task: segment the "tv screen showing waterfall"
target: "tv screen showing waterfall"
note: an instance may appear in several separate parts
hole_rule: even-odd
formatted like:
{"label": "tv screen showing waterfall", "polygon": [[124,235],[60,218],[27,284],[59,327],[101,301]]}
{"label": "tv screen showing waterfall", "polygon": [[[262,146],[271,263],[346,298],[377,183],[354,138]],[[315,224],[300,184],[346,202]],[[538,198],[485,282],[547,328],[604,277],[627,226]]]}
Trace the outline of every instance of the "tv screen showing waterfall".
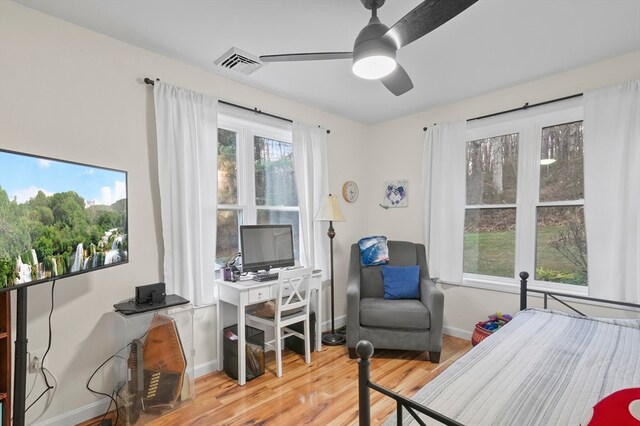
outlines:
{"label": "tv screen showing waterfall", "polygon": [[127,219],[127,173],[123,171],[25,154],[0,149],[0,292],[121,264],[128,262]]}

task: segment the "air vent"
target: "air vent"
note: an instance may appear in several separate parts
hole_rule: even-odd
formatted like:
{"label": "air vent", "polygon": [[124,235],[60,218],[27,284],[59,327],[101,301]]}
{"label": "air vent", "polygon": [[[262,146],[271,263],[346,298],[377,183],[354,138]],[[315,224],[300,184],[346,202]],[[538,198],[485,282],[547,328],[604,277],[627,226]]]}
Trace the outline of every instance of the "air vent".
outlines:
{"label": "air vent", "polygon": [[237,73],[245,75],[249,75],[264,65],[259,58],[255,56],[236,48],[232,48],[213,62],[215,65],[224,69]]}

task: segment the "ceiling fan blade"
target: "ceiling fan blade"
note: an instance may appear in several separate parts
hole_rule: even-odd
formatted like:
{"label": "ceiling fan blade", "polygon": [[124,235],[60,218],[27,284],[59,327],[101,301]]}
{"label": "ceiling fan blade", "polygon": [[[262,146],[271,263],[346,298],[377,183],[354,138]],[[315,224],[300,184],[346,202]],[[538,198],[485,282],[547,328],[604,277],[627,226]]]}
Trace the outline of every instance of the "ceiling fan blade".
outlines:
{"label": "ceiling fan blade", "polygon": [[391,27],[383,37],[391,39],[396,45],[398,49],[411,43],[437,28],[456,16],[475,3],[478,0],[425,0],[407,14]]}
{"label": "ceiling fan blade", "polygon": [[284,54],[266,55],[260,56],[260,60],[264,62],[273,62],[296,61],[330,60],[337,59],[351,59],[353,56],[353,52],[320,52],[316,53],[302,53]]}
{"label": "ceiling fan blade", "polygon": [[413,88],[414,86],[409,76],[402,66],[397,63],[395,70],[388,75],[380,79],[380,80],[388,90],[390,90],[394,95],[399,96],[405,93]]}

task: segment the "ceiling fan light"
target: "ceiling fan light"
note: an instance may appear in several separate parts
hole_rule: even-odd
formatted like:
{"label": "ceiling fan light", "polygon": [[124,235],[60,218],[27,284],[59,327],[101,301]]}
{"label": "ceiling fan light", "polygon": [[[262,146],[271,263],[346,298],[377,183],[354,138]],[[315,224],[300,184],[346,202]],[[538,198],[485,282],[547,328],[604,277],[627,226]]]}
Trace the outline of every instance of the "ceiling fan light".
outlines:
{"label": "ceiling fan light", "polygon": [[356,61],[354,61],[352,69],[357,76],[366,79],[379,79],[391,73],[396,68],[396,62],[394,58],[382,55],[375,55],[373,56],[363,57]]}

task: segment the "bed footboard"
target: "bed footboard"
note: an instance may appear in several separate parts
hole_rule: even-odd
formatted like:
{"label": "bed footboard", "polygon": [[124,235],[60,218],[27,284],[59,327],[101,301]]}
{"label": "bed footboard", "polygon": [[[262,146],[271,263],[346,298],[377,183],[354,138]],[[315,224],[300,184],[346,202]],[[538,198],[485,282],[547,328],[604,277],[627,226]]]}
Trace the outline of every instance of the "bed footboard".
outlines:
{"label": "bed footboard", "polygon": [[632,308],[640,309],[640,304],[636,304],[628,302],[617,301],[584,296],[567,294],[544,290],[528,289],[528,284],[529,272],[523,271],[519,273],[520,279],[520,310],[523,310],[527,308],[527,293],[538,293],[543,295],[544,304],[543,305],[544,309],[548,309],[548,299],[551,298],[569,309],[582,316],[588,316],[577,309],[560,299],[560,297],[565,298],[595,302],[607,305],[613,305],[609,307],[622,306]]}
{"label": "bed footboard", "polygon": [[369,341],[363,340],[356,345],[356,352],[358,356],[358,375],[359,397],[359,426],[370,426],[370,389],[373,389],[395,400],[397,408],[397,425],[402,426],[403,408],[407,410],[416,421],[421,425],[425,425],[416,412],[424,414],[446,425],[455,426],[462,426],[462,424],[403,396],[370,381],[370,359],[374,352],[373,346]]}

